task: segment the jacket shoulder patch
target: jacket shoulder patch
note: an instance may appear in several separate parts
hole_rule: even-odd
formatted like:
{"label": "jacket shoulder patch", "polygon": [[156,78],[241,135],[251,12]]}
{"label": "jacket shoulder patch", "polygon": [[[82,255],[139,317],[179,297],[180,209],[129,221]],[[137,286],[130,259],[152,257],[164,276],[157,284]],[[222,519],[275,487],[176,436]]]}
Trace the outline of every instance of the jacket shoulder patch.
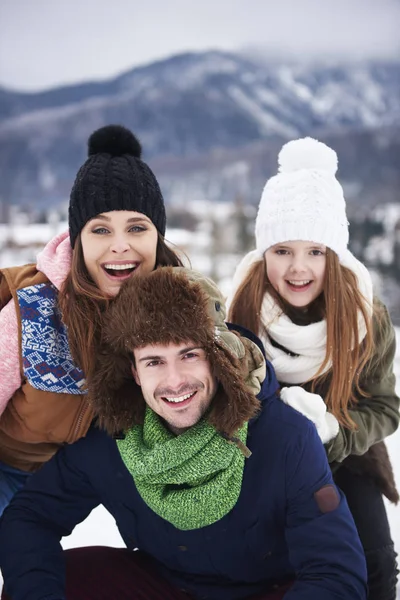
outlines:
{"label": "jacket shoulder patch", "polygon": [[323,487],[314,493],[314,498],[317,504],[319,509],[322,513],[326,513],[331,512],[337,509],[340,503],[340,497],[337,489],[335,485],[330,484]]}

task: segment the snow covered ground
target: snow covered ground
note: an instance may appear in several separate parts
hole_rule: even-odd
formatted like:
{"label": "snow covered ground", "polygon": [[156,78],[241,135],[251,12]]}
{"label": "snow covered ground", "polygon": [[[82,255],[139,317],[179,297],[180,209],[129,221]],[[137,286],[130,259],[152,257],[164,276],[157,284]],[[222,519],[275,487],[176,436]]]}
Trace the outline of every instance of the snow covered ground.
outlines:
{"label": "snow covered ground", "polygon": [[[63,547],[66,548],[95,545],[106,545],[119,547],[124,545],[116,527],[113,519],[107,511],[102,507],[97,507],[89,516],[85,521],[76,527],[71,536],[63,539]],[[400,430],[387,439],[388,446],[395,472],[398,485],[400,486],[400,443]],[[395,542],[398,552],[400,552],[400,506],[396,507],[388,503],[388,512],[391,524],[392,536]],[[397,329],[398,349],[396,360],[397,390],[400,395],[400,328]],[[400,599],[400,589],[397,597]]]}

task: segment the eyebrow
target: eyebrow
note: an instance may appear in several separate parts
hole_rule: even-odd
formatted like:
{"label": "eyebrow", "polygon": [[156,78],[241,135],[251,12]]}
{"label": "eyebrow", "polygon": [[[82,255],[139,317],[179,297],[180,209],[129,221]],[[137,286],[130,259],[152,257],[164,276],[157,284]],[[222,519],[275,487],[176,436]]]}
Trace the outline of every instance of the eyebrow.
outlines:
{"label": "eyebrow", "polygon": [[[178,355],[180,356],[185,354],[188,352],[199,349],[203,350],[203,348],[199,346],[188,346],[190,347],[186,347],[179,351]],[[138,362],[141,362],[151,360],[159,360],[163,358],[163,356],[161,355],[147,355],[147,356],[140,358]]]}
{"label": "eyebrow", "polygon": [[[138,217],[132,217],[126,220],[127,223],[141,222],[145,221],[146,222],[151,222],[145,215]],[[93,218],[91,221],[98,220],[103,220],[109,222],[113,219],[104,214],[105,215],[101,214]]]}
{"label": "eyebrow", "polygon": [[[323,245],[317,244],[313,244],[315,245],[311,245],[304,248],[307,250],[312,249],[317,249],[321,250],[325,248],[325,246]],[[277,244],[273,247],[275,248],[278,249],[286,249],[290,250],[293,249],[289,246],[284,245],[286,244]]]}

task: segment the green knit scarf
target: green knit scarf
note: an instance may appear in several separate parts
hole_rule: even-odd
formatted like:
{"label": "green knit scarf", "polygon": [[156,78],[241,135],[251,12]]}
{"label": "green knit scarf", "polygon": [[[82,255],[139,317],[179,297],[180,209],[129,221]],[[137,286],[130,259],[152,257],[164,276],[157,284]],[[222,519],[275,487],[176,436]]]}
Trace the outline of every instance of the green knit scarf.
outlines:
{"label": "green knit scarf", "polygon": [[[178,436],[173,435],[162,423],[157,414],[147,407],[143,426],[134,426],[127,434],[124,440],[116,441],[122,458],[133,478],[137,489],[142,498],[153,511],[180,530],[191,530],[207,526],[217,521],[227,514],[236,505],[241,489],[245,457],[236,445],[222,437],[213,427],[203,420]],[[237,436],[244,444],[247,437],[247,423],[238,432]]]}

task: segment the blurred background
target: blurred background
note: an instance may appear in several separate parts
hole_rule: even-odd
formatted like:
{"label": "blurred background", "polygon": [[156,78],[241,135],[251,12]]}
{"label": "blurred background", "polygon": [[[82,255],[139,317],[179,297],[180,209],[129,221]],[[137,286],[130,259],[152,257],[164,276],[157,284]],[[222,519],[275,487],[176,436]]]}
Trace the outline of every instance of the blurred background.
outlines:
{"label": "blurred background", "polygon": [[[396,0],[217,0],[112,0],[71,0],[66,4],[47,0],[2,0],[0,4],[0,267],[34,261],[38,251],[56,233],[65,229],[69,193],[78,168],[86,157],[86,140],[94,129],[114,122],[131,128],[141,140],[145,157],[158,177],[167,205],[168,222],[167,239],[186,252],[194,266],[215,278],[226,293],[239,258],[252,247],[256,210],[266,179],[277,172],[277,152],[286,140],[308,135],[330,144],[339,156],[339,179],[344,187],[351,227],[351,250],[372,270],[376,289],[387,304],[395,324],[400,328],[400,35],[400,2]],[[398,512],[391,511],[392,526],[400,544],[400,522]],[[396,366],[400,375],[400,354]]]}
{"label": "blurred background", "polygon": [[279,1],[237,0],[148,0],[144,3],[133,0],[88,0],[57,3],[47,0],[2,0],[0,7],[0,266],[29,262],[52,234],[64,229],[70,189],[79,166],[85,159],[87,138],[93,130],[105,124],[120,123],[132,129],[143,143],[144,159],[150,163],[160,181],[167,205],[168,219],[167,239],[187,252],[193,266],[215,277],[227,293],[234,268],[242,254],[252,247],[256,209],[266,179],[277,172],[277,154],[284,141],[309,134],[331,145],[339,155],[339,178],[344,187],[351,227],[351,248],[374,272],[375,285],[390,308],[394,321],[400,326],[400,41],[400,4],[398,0],[286,0]]}

